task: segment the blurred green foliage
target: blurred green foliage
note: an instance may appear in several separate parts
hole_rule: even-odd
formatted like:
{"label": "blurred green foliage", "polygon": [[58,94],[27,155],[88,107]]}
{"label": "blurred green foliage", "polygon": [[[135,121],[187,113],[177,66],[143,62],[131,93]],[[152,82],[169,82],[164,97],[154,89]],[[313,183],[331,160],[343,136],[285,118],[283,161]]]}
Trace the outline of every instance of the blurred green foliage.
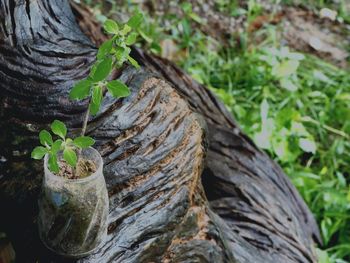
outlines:
{"label": "blurred green foliage", "polygon": [[[240,46],[233,37],[225,46],[199,29],[203,21],[193,12],[190,4],[186,3],[181,5],[183,15],[169,14],[151,17],[145,13],[145,21],[140,28],[141,42],[143,47],[158,55],[162,54],[162,42],[166,40],[175,46],[177,63],[199,82],[207,86],[220,97],[230,111],[235,117],[244,131],[263,149],[280,164],[297,188],[314,214],[320,227],[324,245],[317,250],[320,263],[339,263],[350,262],[350,75],[347,70],[341,69],[313,56],[292,51],[286,46],[281,46],[277,38],[277,26],[267,25],[260,30],[266,39],[258,45],[250,45],[248,30],[240,35]],[[237,0],[217,0],[215,8],[232,16],[247,15],[248,22],[261,14],[262,9],[256,0],[248,0],[246,9],[240,8]],[[333,2],[329,3],[325,0],[303,1],[282,0],[277,2],[288,4],[300,3],[316,9],[323,7],[334,7]],[[114,7],[107,16],[123,13],[133,13],[139,6],[131,1],[125,1],[122,6]],[[345,0],[341,0],[341,4],[337,7],[341,20],[349,21],[349,14],[345,12]],[[100,19],[105,19],[101,14],[101,4],[97,4],[95,10]]]}

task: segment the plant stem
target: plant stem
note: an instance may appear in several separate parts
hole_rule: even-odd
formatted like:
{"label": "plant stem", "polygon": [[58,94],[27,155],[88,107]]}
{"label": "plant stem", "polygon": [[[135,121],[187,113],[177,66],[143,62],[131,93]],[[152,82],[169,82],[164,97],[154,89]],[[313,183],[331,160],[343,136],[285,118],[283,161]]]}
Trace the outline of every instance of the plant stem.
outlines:
{"label": "plant stem", "polygon": [[[86,132],[88,120],[89,119],[90,107],[90,103],[91,99],[90,98],[88,103],[89,105],[86,112],[84,116],[83,124],[81,132],[81,136],[84,136]],[[79,149],[78,151],[77,158],[78,156],[77,161],[77,165],[78,165],[82,151],[82,149]],[[76,174],[76,169],[74,169],[74,174]]]}
{"label": "plant stem", "polygon": [[86,132],[88,120],[89,119],[90,107],[90,99],[89,101],[89,105],[87,110],[85,114],[82,128],[81,132],[81,136],[84,136]]}

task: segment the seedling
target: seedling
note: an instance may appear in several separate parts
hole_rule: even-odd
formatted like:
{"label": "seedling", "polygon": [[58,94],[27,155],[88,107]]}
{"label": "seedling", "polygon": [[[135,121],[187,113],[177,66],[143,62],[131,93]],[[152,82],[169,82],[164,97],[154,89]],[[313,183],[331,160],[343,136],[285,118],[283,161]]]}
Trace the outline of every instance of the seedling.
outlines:
{"label": "seedling", "polygon": [[98,50],[96,62],[92,67],[89,76],[85,79],[78,82],[71,90],[69,96],[73,100],[83,100],[85,99],[89,101],[88,108],[83,123],[81,135],[73,139],[66,138],[67,132],[66,124],[56,119],[51,125],[51,130],[54,135],[59,137],[54,141],[51,133],[46,130],[40,131],[39,136],[41,146],[37,146],[32,152],[31,157],[38,160],[43,158],[48,153],[48,168],[55,173],[60,171],[58,153],[63,152],[63,159],[72,169],[76,167],[82,149],[92,146],[95,142],[92,138],[85,135],[89,114],[95,115],[99,112],[105,89],[115,98],[127,97],[130,93],[128,86],[124,83],[118,80],[108,80],[113,68],[119,68],[126,62],[130,62],[134,67],[139,68],[139,64],[130,55],[131,50],[130,46],[136,42],[138,35],[137,30],[143,19],[142,13],[137,13],[124,24],[119,24],[112,20],[108,19],[104,24],[104,29],[107,33],[112,35],[111,39],[104,42]]}
{"label": "seedling", "polygon": [[58,136],[58,139],[54,141],[51,133],[46,130],[42,130],[39,134],[40,144],[41,142],[42,146],[38,146],[33,150],[32,154],[32,158],[37,159],[42,159],[48,153],[48,162],[49,168],[52,172],[59,173],[59,168],[57,155],[59,151],[63,151],[63,158],[70,166],[75,167],[78,159],[76,151],[82,149],[87,148],[93,145],[95,141],[91,137],[85,136],[80,136],[74,139],[68,138],[66,137],[67,133],[67,129],[65,124],[61,121],[55,120],[51,125],[51,130],[54,135]]}
{"label": "seedling", "polygon": [[96,63],[93,65],[88,78],[77,83],[70,92],[70,98],[74,100],[90,99],[89,112],[94,115],[98,114],[103,97],[103,92],[106,87],[113,97],[117,98],[126,97],[130,94],[130,90],[123,82],[116,80],[108,81],[108,78],[113,68],[120,68],[128,60],[134,67],[139,68],[139,64],[130,55],[131,50],[130,46],[135,43],[138,35],[138,33],[132,30],[136,30],[142,21],[143,17],[141,13],[139,13],[132,17],[131,17],[127,23],[120,25],[114,21],[109,19],[104,24],[104,28],[107,33],[113,35],[111,39],[103,43],[98,50]]}

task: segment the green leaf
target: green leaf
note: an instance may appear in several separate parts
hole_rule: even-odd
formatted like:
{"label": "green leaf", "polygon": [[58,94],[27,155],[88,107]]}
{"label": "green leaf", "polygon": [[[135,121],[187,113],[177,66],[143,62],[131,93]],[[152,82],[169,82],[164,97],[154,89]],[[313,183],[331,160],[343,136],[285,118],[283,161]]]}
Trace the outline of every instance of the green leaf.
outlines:
{"label": "green leaf", "polygon": [[189,39],[191,35],[191,28],[190,21],[186,20],[188,19],[183,19],[181,22],[181,24],[183,29],[183,33],[185,38]]}
{"label": "green leaf", "polygon": [[51,129],[53,133],[59,136],[63,139],[65,139],[67,133],[67,129],[65,124],[62,122],[58,120],[55,120],[51,125]]}
{"label": "green leaf", "polygon": [[300,137],[302,136],[306,136],[306,137],[310,135],[309,132],[308,132],[303,124],[303,123],[296,121],[292,121],[291,124],[290,131],[295,135],[296,135]]}
{"label": "green leaf", "polygon": [[162,54],[162,48],[158,43],[154,42],[153,42],[150,47],[151,52],[153,52],[155,54]]}
{"label": "green leaf", "polygon": [[53,144],[51,148],[51,150],[53,153],[57,153],[60,149],[61,151],[61,148],[63,141],[59,139],[57,140],[53,143]]}
{"label": "green leaf", "polygon": [[70,146],[73,142],[73,140],[69,138],[67,138],[65,142],[66,147],[67,146]]}
{"label": "green leaf", "polygon": [[192,4],[187,2],[185,2],[180,5],[183,10],[185,13],[189,13],[192,12]]}
{"label": "green leaf", "polygon": [[275,67],[274,73],[276,74],[276,77],[281,78],[289,76],[297,71],[298,68],[300,63],[298,62],[300,61],[292,60],[287,60],[278,65],[276,69]]}
{"label": "green leaf", "polygon": [[334,84],[334,81],[331,79],[321,71],[317,70],[315,70],[314,69],[313,74],[314,79],[316,79],[323,82],[330,84]]}
{"label": "green leaf", "polygon": [[330,263],[332,262],[328,255],[327,251],[316,248],[316,251],[318,259],[318,263]]}
{"label": "green leaf", "polygon": [[70,148],[66,148],[63,152],[63,158],[70,166],[75,167],[77,162],[77,156],[75,152],[75,151]]}
{"label": "green leaf", "polygon": [[293,92],[299,89],[298,88],[289,78],[282,78],[281,80],[280,78],[280,83],[281,87]]}
{"label": "green leaf", "polygon": [[116,53],[115,53],[117,60],[118,64],[121,65],[128,59],[129,54],[131,50],[129,47],[117,47],[116,49]]}
{"label": "green leaf", "polygon": [[137,61],[130,56],[128,56],[128,59],[131,64],[136,68],[139,69],[140,67],[140,66]]}
{"label": "green leaf", "polygon": [[97,59],[101,60],[102,59],[111,52],[113,45],[113,39],[111,39],[109,40],[104,42],[99,48],[97,55]]}
{"label": "green leaf", "polygon": [[279,137],[278,135],[276,136],[274,135],[272,142],[272,146],[273,150],[279,159],[280,160],[284,162],[292,161],[293,156],[291,155],[289,147],[289,143],[287,139],[287,136],[283,136]]}
{"label": "green leaf", "polygon": [[112,69],[112,62],[113,64],[112,58],[106,58],[97,64],[92,76],[91,76],[93,81],[96,82],[98,82],[106,79],[110,73]]}
{"label": "green leaf", "polygon": [[315,141],[314,141],[310,139],[304,138],[300,138],[299,141],[299,147],[305,152],[313,153],[313,155],[316,151],[317,146],[316,145]]}
{"label": "green leaf", "polygon": [[138,28],[141,23],[143,19],[143,14],[141,13],[137,13],[128,20],[127,25],[134,29]]}
{"label": "green leaf", "polygon": [[153,42],[153,40],[152,36],[148,36],[146,32],[140,31],[139,32],[140,35],[146,42],[151,43]]}
{"label": "green leaf", "polygon": [[256,133],[255,133],[253,138],[258,147],[262,148],[263,149],[271,149],[271,144],[270,139],[271,135],[268,131],[264,130],[261,131]]}
{"label": "green leaf", "polygon": [[115,50],[115,55],[118,62],[119,63],[123,58],[123,57],[125,50],[123,47],[116,47]]}
{"label": "green leaf", "polygon": [[129,34],[126,39],[125,43],[128,45],[133,45],[136,41],[138,34],[139,33],[133,32]]}
{"label": "green leaf", "polygon": [[82,80],[75,84],[74,86],[70,92],[69,96],[71,100],[72,99],[80,100],[85,98],[89,95],[91,87],[91,83],[92,84],[90,80]]}
{"label": "green leaf", "polygon": [[123,28],[120,32],[120,34],[123,36],[127,35],[132,29],[131,27],[126,24],[126,26],[125,24]]}
{"label": "green leaf", "polygon": [[90,138],[92,137],[85,136],[81,136],[74,139],[74,145],[80,148],[87,148],[91,146],[95,143],[94,139]]}
{"label": "green leaf", "polygon": [[34,148],[31,154],[31,158],[39,160],[43,158],[48,151],[47,149],[41,146],[39,146]]}
{"label": "green leaf", "polygon": [[91,105],[90,106],[90,111],[92,115],[96,115],[98,112],[100,108],[101,103],[103,96],[102,92],[102,88],[98,86],[95,86],[93,89]]}
{"label": "green leaf", "polygon": [[42,130],[39,134],[40,143],[44,146],[51,146],[53,144],[53,140],[51,134],[46,130]]}
{"label": "green leaf", "polygon": [[118,24],[114,21],[110,19],[107,19],[104,24],[103,26],[106,31],[107,32],[113,34],[118,34],[119,30],[119,28]]}
{"label": "green leaf", "polygon": [[96,61],[95,64],[94,63],[90,70],[88,79],[93,83],[94,83],[92,77],[94,74],[96,70],[98,64]]}
{"label": "green leaf", "polygon": [[100,104],[102,100],[103,95],[102,92],[102,88],[99,86],[95,86],[93,90],[92,101],[96,104]]}
{"label": "green leaf", "polygon": [[126,97],[130,95],[130,91],[128,87],[123,83],[122,82],[117,80],[113,80],[107,84],[107,88],[109,92],[113,95],[113,97],[117,98]]}
{"label": "green leaf", "polygon": [[48,167],[51,172],[58,173],[59,171],[59,167],[57,159],[57,156],[54,154],[50,154],[49,156],[48,163]]}
{"label": "green leaf", "polygon": [[201,24],[203,23],[203,21],[196,13],[190,12],[192,13],[189,13],[190,18],[193,18],[191,19],[198,23]]}
{"label": "green leaf", "polygon": [[266,99],[264,99],[261,104],[260,107],[260,113],[262,121],[263,122],[265,122],[267,120],[268,116],[269,109],[269,105]]}

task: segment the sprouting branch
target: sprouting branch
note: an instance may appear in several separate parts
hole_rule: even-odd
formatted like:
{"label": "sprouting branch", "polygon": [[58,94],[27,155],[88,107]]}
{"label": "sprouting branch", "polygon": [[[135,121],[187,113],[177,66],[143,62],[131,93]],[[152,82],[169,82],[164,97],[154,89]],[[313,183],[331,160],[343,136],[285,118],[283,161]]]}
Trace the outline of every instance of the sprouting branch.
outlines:
{"label": "sprouting branch", "polygon": [[70,99],[75,100],[80,100],[88,98],[88,107],[84,116],[81,132],[80,136],[74,139],[66,138],[67,130],[65,124],[59,121],[54,121],[53,125],[55,129],[52,129],[53,133],[62,138],[54,142],[53,141],[50,133],[46,131],[41,131],[39,136],[42,145],[35,148],[32,153],[32,158],[37,159],[42,159],[47,153],[49,156],[49,168],[52,172],[59,173],[58,156],[58,152],[62,151],[64,160],[73,168],[74,172],[80,157],[82,149],[93,145],[95,140],[85,135],[90,113],[96,116],[102,103],[104,89],[107,89],[113,97],[118,98],[127,97],[130,93],[129,88],[122,82],[118,80],[108,80],[113,68],[119,68],[127,61],[132,65],[137,68],[139,67],[138,63],[130,55],[131,50],[130,46],[135,43],[138,35],[136,31],[143,19],[143,15],[140,12],[128,19],[127,23],[121,25],[114,21],[108,19],[104,24],[104,28],[106,32],[113,35],[111,39],[104,42],[98,50],[96,63],[92,67],[89,76],[75,84],[69,95]]}

